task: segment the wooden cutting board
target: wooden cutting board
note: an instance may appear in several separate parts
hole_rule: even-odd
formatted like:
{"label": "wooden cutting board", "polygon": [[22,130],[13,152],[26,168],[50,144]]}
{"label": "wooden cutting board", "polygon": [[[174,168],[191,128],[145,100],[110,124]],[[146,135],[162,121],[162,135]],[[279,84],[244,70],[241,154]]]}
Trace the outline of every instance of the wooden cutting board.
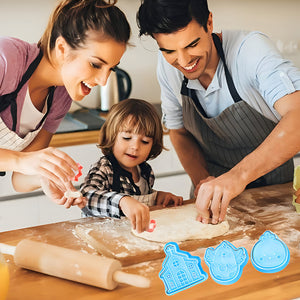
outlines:
{"label": "wooden cutting board", "polygon": [[[142,239],[135,236],[131,233],[131,226],[130,222],[127,218],[117,219],[107,219],[94,220],[88,224],[77,224],[75,230],[76,234],[84,241],[97,250],[97,252],[106,256],[119,260],[123,266],[133,265],[134,264],[161,258],[165,256],[163,249],[164,243],[153,242]],[[243,238],[247,233],[247,236],[258,236],[264,232],[265,228],[264,224],[250,215],[232,208],[228,210],[227,218],[230,226],[229,232],[224,235],[210,239],[194,240],[189,240],[178,244],[181,250],[191,251],[201,247],[205,248],[217,245],[224,240],[232,241]],[[192,201],[186,201],[188,204]]]}

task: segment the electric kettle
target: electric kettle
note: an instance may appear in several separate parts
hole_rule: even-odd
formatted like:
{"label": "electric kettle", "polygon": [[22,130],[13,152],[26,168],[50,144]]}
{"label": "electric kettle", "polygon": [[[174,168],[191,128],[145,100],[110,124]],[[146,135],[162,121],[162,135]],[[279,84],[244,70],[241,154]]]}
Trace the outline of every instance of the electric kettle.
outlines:
{"label": "electric kettle", "polygon": [[115,71],[111,73],[107,81],[106,85],[100,88],[100,95],[101,111],[107,111],[115,104],[123,100],[128,98],[131,92],[132,88],[132,84],[131,79],[127,72],[117,67],[116,66]]}

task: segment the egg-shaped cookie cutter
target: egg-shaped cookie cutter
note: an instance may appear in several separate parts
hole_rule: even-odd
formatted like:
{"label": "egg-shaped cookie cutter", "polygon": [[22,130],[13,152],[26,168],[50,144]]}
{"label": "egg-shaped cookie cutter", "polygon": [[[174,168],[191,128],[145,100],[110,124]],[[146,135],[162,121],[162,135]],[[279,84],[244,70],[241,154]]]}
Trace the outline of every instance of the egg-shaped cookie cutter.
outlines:
{"label": "egg-shaped cookie cutter", "polygon": [[267,229],[260,237],[259,240],[253,247],[251,253],[251,261],[254,268],[261,272],[266,273],[273,273],[278,272],[284,269],[288,265],[290,258],[290,254],[289,250],[287,246],[283,241],[279,239],[277,235]]}

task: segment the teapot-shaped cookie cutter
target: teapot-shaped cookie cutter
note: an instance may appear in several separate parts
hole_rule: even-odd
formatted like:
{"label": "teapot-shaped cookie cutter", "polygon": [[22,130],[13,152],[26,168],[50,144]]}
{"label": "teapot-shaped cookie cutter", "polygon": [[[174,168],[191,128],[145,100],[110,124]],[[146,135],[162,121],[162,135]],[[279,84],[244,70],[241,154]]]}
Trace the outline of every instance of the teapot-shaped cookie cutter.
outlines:
{"label": "teapot-shaped cookie cutter", "polygon": [[211,247],[205,250],[204,262],[208,265],[211,277],[216,282],[223,285],[227,285],[232,284],[239,280],[242,274],[243,268],[247,263],[249,259],[248,253],[244,247],[237,248],[228,241],[223,241],[218,247],[214,248]]}

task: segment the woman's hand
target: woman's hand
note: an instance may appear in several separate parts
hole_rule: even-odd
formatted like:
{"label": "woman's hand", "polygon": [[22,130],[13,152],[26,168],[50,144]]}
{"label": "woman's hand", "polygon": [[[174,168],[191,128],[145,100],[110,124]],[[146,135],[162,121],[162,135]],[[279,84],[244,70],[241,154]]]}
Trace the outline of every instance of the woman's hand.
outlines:
{"label": "woman's hand", "polygon": [[[63,205],[67,208],[69,208],[76,205],[81,209],[86,206],[87,202],[86,198],[84,197],[80,197],[76,198],[72,197],[65,197],[64,193],[68,190],[64,190],[62,190],[53,182],[42,176],[41,181],[41,186],[46,196],[51,199],[54,203],[61,205]],[[72,191],[77,191],[71,183],[70,182],[68,189],[69,190]]]}
{"label": "woman's hand", "polygon": [[183,197],[177,196],[173,194],[168,192],[158,191],[157,194],[156,201],[156,205],[161,205],[164,207],[166,207],[169,203],[173,202],[174,204],[174,206],[182,205],[183,203]]}
{"label": "woman's hand", "polygon": [[44,149],[36,151],[30,152],[20,152],[18,156],[17,163],[17,167],[15,171],[28,175],[38,175],[46,178],[53,183],[62,190],[67,190],[70,186],[70,180],[74,177],[75,173],[74,172],[78,171],[78,167],[75,161],[69,156],[65,153],[53,147],[49,147]]}
{"label": "woman's hand", "polygon": [[119,205],[120,208],[126,216],[130,219],[133,229],[140,233],[149,229],[150,216],[149,207],[133,198],[128,196],[125,196],[120,200]]}

